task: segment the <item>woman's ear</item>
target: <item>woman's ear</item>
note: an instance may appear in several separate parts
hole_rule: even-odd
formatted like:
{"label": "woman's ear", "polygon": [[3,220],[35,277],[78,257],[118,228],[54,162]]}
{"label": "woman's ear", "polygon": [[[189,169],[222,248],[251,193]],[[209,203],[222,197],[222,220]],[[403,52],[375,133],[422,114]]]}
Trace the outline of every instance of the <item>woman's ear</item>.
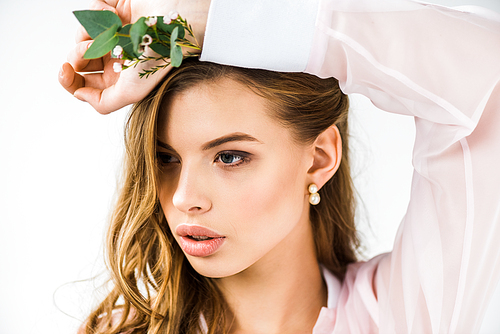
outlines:
{"label": "woman's ear", "polygon": [[313,145],[313,163],[308,171],[310,183],[315,183],[320,188],[333,176],[339,167],[342,155],[342,140],[338,128],[334,125],[332,125],[317,137]]}

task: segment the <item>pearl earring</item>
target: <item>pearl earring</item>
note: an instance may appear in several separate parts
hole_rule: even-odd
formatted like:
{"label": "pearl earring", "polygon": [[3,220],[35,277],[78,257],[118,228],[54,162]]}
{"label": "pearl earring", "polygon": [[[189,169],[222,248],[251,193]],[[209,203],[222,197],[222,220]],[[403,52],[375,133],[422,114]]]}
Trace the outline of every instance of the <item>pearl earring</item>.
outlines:
{"label": "pearl earring", "polygon": [[309,194],[310,192],[309,198],[309,202],[311,205],[315,205],[319,204],[320,200],[320,196],[318,192],[318,188],[316,184],[312,183],[311,183],[308,188]]}

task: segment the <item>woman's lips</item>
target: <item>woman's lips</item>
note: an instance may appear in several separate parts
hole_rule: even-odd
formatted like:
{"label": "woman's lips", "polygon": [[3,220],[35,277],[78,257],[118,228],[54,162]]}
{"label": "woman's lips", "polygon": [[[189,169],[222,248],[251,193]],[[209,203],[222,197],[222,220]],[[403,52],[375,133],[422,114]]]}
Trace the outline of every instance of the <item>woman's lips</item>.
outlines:
{"label": "woman's lips", "polygon": [[214,254],[222,245],[225,241],[225,237],[207,228],[195,225],[189,225],[181,224],[176,228],[176,232],[180,237],[180,246],[186,254],[197,257],[205,257]]}

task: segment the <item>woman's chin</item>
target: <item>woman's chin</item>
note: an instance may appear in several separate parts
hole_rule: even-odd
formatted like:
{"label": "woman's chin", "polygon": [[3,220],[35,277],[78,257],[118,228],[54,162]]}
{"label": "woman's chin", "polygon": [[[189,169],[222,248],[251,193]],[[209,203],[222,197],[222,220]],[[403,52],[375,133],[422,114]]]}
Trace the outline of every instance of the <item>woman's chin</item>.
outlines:
{"label": "woman's chin", "polygon": [[223,278],[232,276],[238,274],[246,269],[251,265],[245,265],[241,263],[230,263],[230,261],[219,261],[215,259],[211,259],[210,257],[202,258],[194,258],[190,256],[187,256],[188,260],[195,271],[199,274],[205,277],[212,278]]}

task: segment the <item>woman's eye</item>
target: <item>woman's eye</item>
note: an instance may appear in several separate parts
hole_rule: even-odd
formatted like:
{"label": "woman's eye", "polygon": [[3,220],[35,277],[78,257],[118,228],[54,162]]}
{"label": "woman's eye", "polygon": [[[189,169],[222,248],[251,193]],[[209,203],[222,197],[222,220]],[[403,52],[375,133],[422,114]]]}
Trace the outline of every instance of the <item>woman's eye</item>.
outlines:
{"label": "woman's eye", "polygon": [[179,161],[180,160],[171,155],[166,153],[157,153],[157,156],[159,163],[164,165],[172,163],[178,163]]}
{"label": "woman's eye", "polygon": [[234,166],[238,165],[246,160],[246,157],[242,154],[237,154],[230,152],[222,152],[217,155],[215,162],[220,162],[228,166]]}

